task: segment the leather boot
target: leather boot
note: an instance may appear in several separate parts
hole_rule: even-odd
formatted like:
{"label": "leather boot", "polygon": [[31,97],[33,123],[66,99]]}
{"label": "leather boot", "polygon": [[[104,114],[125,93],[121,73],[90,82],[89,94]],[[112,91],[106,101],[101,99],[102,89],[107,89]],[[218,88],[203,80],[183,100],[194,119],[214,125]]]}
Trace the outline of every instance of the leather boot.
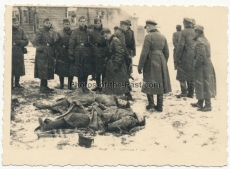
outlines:
{"label": "leather boot", "polygon": [[186,82],[184,81],[180,81],[181,93],[182,94],[176,95],[177,98],[186,97],[187,97],[187,91]]}
{"label": "leather boot", "polygon": [[100,77],[101,79],[101,75],[99,74],[97,74],[96,77],[96,87],[91,90],[94,91],[101,91],[101,86],[100,88],[101,84],[100,86],[101,81]]}
{"label": "leather boot", "polygon": [[194,81],[189,81],[188,84],[189,84],[188,89],[188,93],[187,97],[192,98],[193,98],[194,94],[194,84],[195,86]]}
{"label": "leather boot", "polygon": [[154,99],[153,95],[151,95],[147,94],[147,98],[149,103],[146,107],[147,111],[148,110],[155,107],[154,100]]}
{"label": "leather boot", "polygon": [[18,88],[25,88],[23,87],[19,84],[20,78],[20,76],[15,76],[15,87]]}
{"label": "leather boot", "polygon": [[58,89],[63,89],[64,87],[64,77],[60,77],[59,75],[60,86],[56,87]]}
{"label": "leather boot", "polygon": [[212,111],[211,103],[211,99],[210,98],[206,99],[205,100],[205,106],[197,110],[200,111],[204,112],[211,111]]}
{"label": "leather boot", "polygon": [[73,82],[73,76],[69,76],[71,77],[68,77],[68,89],[70,90],[74,90],[73,86],[72,88]]}
{"label": "leather boot", "polygon": [[41,79],[40,87],[40,91],[43,93],[51,93],[52,91],[53,90],[49,90],[47,86],[47,80],[43,79]]}
{"label": "leather boot", "polygon": [[197,103],[191,103],[191,106],[194,107],[202,108],[203,106],[204,99],[203,101],[203,99],[199,99]]}
{"label": "leather boot", "polygon": [[48,124],[44,123],[42,119],[40,117],[38,120],[42,131],[46,131],[56,129],[60,129],[71,128],[71,126],[62,118],[58,120],[49,122]]}
{"label": "leather boot", "polygon": [[163,95],[159,95],[158,93],[157,98],[157,106],[153,107],[159,112],[162,112],[163,110]]}

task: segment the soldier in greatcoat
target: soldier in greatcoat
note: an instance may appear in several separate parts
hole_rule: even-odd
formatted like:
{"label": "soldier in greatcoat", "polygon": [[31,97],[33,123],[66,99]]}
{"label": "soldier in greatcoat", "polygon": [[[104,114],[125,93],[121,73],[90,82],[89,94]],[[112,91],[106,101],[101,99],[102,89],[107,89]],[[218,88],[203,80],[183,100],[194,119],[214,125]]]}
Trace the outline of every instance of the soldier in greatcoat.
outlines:
{"label": "soldier in greatcoat", "polygon": [[[192,104],[193,107],[198,107],[198,111],[204,111],[204,112],[213,110],[212,109],[211,104],[211,98],[215,98],[216,94],[216,79],[215,72],[211,59],[211,53],[210,44],[206,37],[205,37],[203,32],[204,28],[203,26],[199,25],[195,25],[195,39],[194,37],[195,43],[195,59],[193,67],[194,73],[195,87],[196,99],[198,99],[198,103]],[[205,106],[203,106],[204,100],[205,102]]]}
{"label": "soldier in greatcoat", "polygon": [[41,28],[37,31],[35,36],[32,42],[34,46],[36,49],[35,59],[34,76],[35,78],[39,78],[41,80],[40,87],[40,91],[46,93],[53,92],[54,89],[49,88],[48,85],[48,80],[53,79],[54,79],[54,63],[55,55],[54,38],[54,33],[50,30],[51,28],[51,23],[49,18],[45,18],[43,22],[43,28]]}
{"label": "soldier in greatcoat", "polygon": [[130,58],[129,70],[130,76],[131,78],[131,74],[133,73],[133,57],[136,56],[136,52],[135,37],[134,32],[131,28],[131,21],[129,20],[125,20],[125,21],[127,24],[127,29],[125,33],[125,39],[126,49],[128,50]]}
{"label": "soldier in greatcoat", "polygon": [[[22,51],[26,50],[23,48],[28,45],[28,39],[23,29],[19,27],[19,23],[17,18],[12,18],[12,87],[23,88],[19,83],[20,79],[20,76],[24,76],[25,75],[24,56],[24,52]],[[14,76],[15,78],[15,86],[13,85],[14,83]]]}
{"label": "soldier in greatcoat", "polygon": [[96,76],[96,87],[91,90],[94,91],[102,91],[102,87],[101,84],[102,82],[103,84],[105,71],[104,70],[105,60],[108,54],[108,49],[106,44],[106,40],[104,38],[101,34],[103,27],[101,19],[97,18],[95,18],[94,21],[94,29],[92,33],[92,46],[94,58],[94,73]]}
{"label": "soldier in greatcoat", "polygon": [[102,91],[104,92],[102,93],[109,94],[122,95],[124,94],[130,99],[129,97],[131,89],[130,87],[129,78],[127,70],[127,66],[125,62],[125,57],[124,50],[125,52],[124,46],[118,38],[111,34],[111,32],[109,29],[105,29],[101,31],[102,36],[106,39],[108,40],[108,45],[109,53],[107,63],[106,61],[105,77]]}
{"label": "soldier in greatcoat", "polygon": [[[171,92],[171,87],[169,74],[168,70],[167,63],[169,56],[169,51],[167,41],[164,35],[163,35],[158,31],[156,27],[157,23],[153,20],[148,20],[147,19],[145,28],[148,33],[145,37],[145,38],[140,58],[138,66],[138,70],[139,74],[141,74],[143,70],[143,80],[142,89],[141,91],[147,95],[148,100],[149,104],[146,106],[146,110],[147,109],[155,108],[158,112],[162,112],[163,110],[163,94],[170,92]],[[155,106],[154,101],[153,95],[157,94],[157,106]]]}
{"label": "soldier in greatcoat", "polygon": [[180,36],[181,32],[181,25],[176,25],[176,31],[178,32],[174,32],[173,35],[173,42],[174,48],[173,53],[174,65],[175,71],[177,68],[177,61],[175,57],[176,55],[176,51]]}
{"label": "soldier in greatcoat", "polygon": [[86,24],[86,20],[84,16],[79,17],[79,26],[76,30],[72,31],[69,42],[69,54],[72,61],[70,67],[70,75],[78,77],[78,87],[83,89],[82,90],[85,92],[89,92],[89,90],[87,87],[88,75],[92,75],[93,69],[93,58],[91,45],[92,43],[92,34],[87,28]]}
{"label": "soldier in greatcoat", "polygon": [[183,25],[184,23],[184,28],[181,32],[178,44],[177,45],[176,55],[177,63],[177,74],[176,78],[180,83],[181,90],[181,94],[177,95],[178,98],[183,97],[188,97],[193,98],[194,92],[194,83],[193,72],[194,52],[194,43],[193,39],[195,35],[194,29],[192,27],[192,20],[189,18],[184,18]]}
{"label": "soldier in greatcoat", "polygon": [[56,50],[57,54],[56,59],[55,73],[59,76],[60,84],[59,89],[63,89],[64,87],[64,77],[68,77],[68,89],[73,90],[72,86],[73,82],[73,76],[70,76],[70,65],[71,61],[69,57],[68,51],[69,47],[69,41],[72,31],[70,28],[70,21],[67,19],[63,19],[63,29],[59,31],[58,31],[57,35],[56,46]]}

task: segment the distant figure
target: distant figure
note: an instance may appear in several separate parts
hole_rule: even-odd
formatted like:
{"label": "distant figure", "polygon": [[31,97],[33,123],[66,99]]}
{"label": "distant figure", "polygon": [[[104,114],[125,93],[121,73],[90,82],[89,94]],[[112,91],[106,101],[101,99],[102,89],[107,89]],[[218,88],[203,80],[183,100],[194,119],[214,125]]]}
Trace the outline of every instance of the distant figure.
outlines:
{"label": "distant figure", "polygon": [[128,67],[129,67],[129,70],[130,76],[131,78],[131,74],[133,73],[133,60],[132,60],[135,55],[136,57],[136,52],[135,37],[134,32],[135,31],[131,30],[131,21],[129,20],[124,21],[128,24],[127,29],[125,35],[125,39],[126,47],[129,53],[131,63],[130,63]]}
{"label": "distant figure", "polygon": [[40,90],[41,92],[46,93],[53,92],[53,89],[49,88],[48,85],[48,80],[53,79],[54,79],[54,35],[51,31],[51,23],[49,18],[45,18],[43,22],[43,28],[40,28],[37,32],[33,40],[33,44],[36,49],[35,62],[35,66],[34,77],[37,78],[41,79]]}
{"label": "distant figure", "polygon": [[[159,113],[163,111],[163,94],[170,92],[171,92],[171,87],[169,74],[168,70],[167,63],[169,56],[169,51],[167,41],[164,35],[163,35],[158,31],[156,27],[157,23],[153,20],[148,20],[147,19],[145,28],[148,34],[145,37],[145,38],[140,58],[138,66],[138,73],[141,74],[143,69],[143,80],[142,89],[141,91],[147,95],[148,100],[149,104],[146,107],[147,111],[148,110],[152,108],[156,109]],[[154,102],[154,98],[153,95],[156,94],[157,96],[157,106],[155,106]]]}
{"label": "distant figure", "polygon": [[[210,44],[209,42],[204,35],[203,31],[204,27],[200,25],[195,25],[195,36],[194,40],[196,41],[195,46],[195,59],[193,67],[194,71],[195,87],[196,98],[198,99],[198,103],[192,104],[193,107],[198,107],[198,111],[204,111],[202,112],[210,111],[212,110],[211,103],[211,98],[215,98],[216,94],[216,78],[214,68],[211,59],[211,53]],[[203,108],[203,103],[205,100],[205,105]]]}
{"label": "distant figure", "polygon": [[[12,86],[10,87],[15,88],[13,87],[20,88],[24,88],[19,84],[20,78],[20,76],[24,76],[25,74],[24,55],[24,47],[28,45],[28,39],[24,30],[19,27],[19,23],[17,18],[12,18]],[[14,84],[14,76],[15,78],[15,87]]]}
{"label": "distant figure", "polygon": [[94,29],[92,33],[92,47],[93,51],[95,68],[93,72],[96,76],[96,87],[91,90],[94,91],[102,91],[102,87],[101,84],[102,82],[103,84],[105,71],[104,72],[105,58],[107,57],[108,53],[108,49],[106,45],[106,41],[102,35],[101,34],[103,27],[101,19],[95,18],[94,21]]}
{"label": "distant figure", "polygon": [[88,75],[92,75],[93,69],[93,58],[91,46],[92,40],[92,34],[87,28],[86,23],[85,25],[86,20],[84,16],[79,17],[79,26],[76,30],[72,31],[69,42],[69,53],[72,63],[71,61],[70,70],[70,75],[78,77],[78,87],[83,89],[82,90],[85,92],[89,92],[89,90],[87,86]]}
{"label": "distant figure", "polygon": [[108,59],[106,63],[105,76],[103,90],[102,88],[103,93],[107,94],[111,94],[120,95],[124,94],[130,99],[129,97],[131,89],[130,86],[129,79],[127,71],[127,66],[125,62],[124,50],[124,46],[118,38],[113,35],[111,35],[111,31],[109,29],[105,29],[101,31],[101,35],[107,40],[108,40],[108,44],[109,52]]}
{"label": "distant figure", "polygon": [[177,32],[174,32],[173,35],[173,42],[174,48],[173,53],[174,63],[174,67],[176,71],[177,68],[177,61],[175,57],[176,55],[175,56],[176,52],[176,51],[179,40],[181,32],[181,25],[176,25],[176,28]]}
{"label": "distant figure", "polygon": [[[177,95],[178,98],[185,97],[193,98],[194,92],[194,83],[193,72],[194,52],[194,41],[193,39],[195,35],[194,29],[192,27],[192,20],[189,18],[184,18],[183,25],[184,23],[184,28],[181,32],[178,44],[177,45],[176,55],[177,63],[177,75],[176,79],[180,82],[181,90],[181,94]],[[186,84],[187,81],[188,87]]]}
{"label": "distant figure", "polygon": [[72,31],[70,28],[70,21],[67,19],[63,19],[63,30],[60,30],[57,34],[56,47],[57,53],[56,60],[55,73],[59,76],[60,84],[59,89],[63,89],[64,87],[64,77],[68,77],[68,89],[73,90],[72,86],[73,80],[73,76],[70,76],[70,64],[71,60],[70,60],[68,52],[69,46],[69,41]]}

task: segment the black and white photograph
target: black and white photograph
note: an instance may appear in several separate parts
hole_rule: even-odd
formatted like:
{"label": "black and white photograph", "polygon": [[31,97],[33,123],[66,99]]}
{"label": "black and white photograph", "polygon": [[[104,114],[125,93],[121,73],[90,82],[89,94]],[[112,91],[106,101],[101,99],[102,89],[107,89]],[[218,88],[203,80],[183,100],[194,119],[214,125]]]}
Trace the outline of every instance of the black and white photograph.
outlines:
{"label": "black and white photograph", "polygon": [[17,4],[6,6],[5,13],[4,96],[3,129],[3,165],[11,165],[96,165],[100,166],[109,165],[119,165],[145,166],[150,165],[191,166],[226,166],[228,154],[227,149],[228,138],[227,129],[227,79],[228,55],[227,51],[228,43],[228,8],[223,6],[159,6],[121,5],[117,6],[107,5],[60,5]]}

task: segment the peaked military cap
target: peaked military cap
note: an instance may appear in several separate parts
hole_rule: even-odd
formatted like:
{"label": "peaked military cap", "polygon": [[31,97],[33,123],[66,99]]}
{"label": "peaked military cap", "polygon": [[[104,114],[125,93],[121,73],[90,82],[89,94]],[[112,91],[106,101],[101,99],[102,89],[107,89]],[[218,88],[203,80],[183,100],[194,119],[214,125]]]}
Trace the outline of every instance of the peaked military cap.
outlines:
{"label": "peaked military cap", "polygon": [[63,23],[70,23],[69,19],[65,18],[64,20],[63,18]]}
{"label": "peaked military cap", "polygon": [[50,20],[49,18],[45,18],[43,21],[43,23],[47,21],[51,21]]}
{"label": "peaked military cap", "polygon": [[191,19],[193,25],[197,24],[196,23],[195,19]]}
{"label": "peaked military cap", "polygon": [[118,26],[115,26],[114,29],[117,30],[118,28]]}
{"label": "peaked military cap", "polygon": [[176,25],[176,29],[181,29],[181,25]]}
{"label": "peaked military cap", "polygon": [[201,25],[195,25],[194,28],[195,30],[199,30],[203,31],[204,29],[205,28]]}
{"label": "peaked military cap", "polygon": [[81,16],[79,19],[80,22],[81,19],[85,19],[85,16]]}
{"label": "peaked military cap", "polygon": [[[156,25],[157,25],[157,22],[154,20],[146,20],[146,24],[147,25],[147,24]],[[144,27],[146,30],[146,26],[145,27]]]}
{"label": "peaked military cap", "polygon": [[18,21],[18,19],[14,17],[12,18],[12,22],[14,22]]}
{"label": "peaked military cap", "polygon": [[131,25],[131,21],[129,20],[125,20],[125,22],[129,24],[130,27]]}
{"label": "peaked military cap", "polygon": [[184,22],[187,22],[192,23],[192,19],[188,18],[184,18]]}
{"label": "peaked military cap", "polygon": [[120,21],[120,25],[125,25],[129,26],[129,24],[125,21]]}
{"label": "peaked military cap", "polygon": [[104,29],[99,33],[103,36],[106,32],[106,34],[111,34],[111,32],[108,28],[104,28],[106,29]]}

